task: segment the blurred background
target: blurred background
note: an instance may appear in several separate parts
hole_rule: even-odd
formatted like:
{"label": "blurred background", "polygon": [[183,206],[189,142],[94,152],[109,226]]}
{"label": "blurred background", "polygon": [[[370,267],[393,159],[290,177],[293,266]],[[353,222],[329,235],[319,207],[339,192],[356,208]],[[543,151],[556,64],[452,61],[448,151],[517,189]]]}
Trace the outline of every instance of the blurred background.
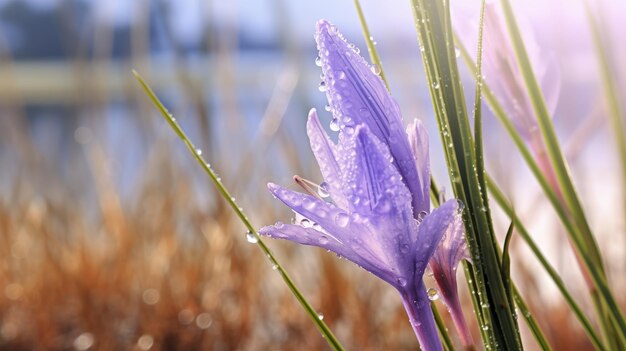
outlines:
{"label": "blurred background", "polygon": [[[133,67],[148,81],[215,169],[257,227],[293,216],[267,193],[265,184],[270,181],[289,186],[294,173],[320,183],[321,179],[304,134],[307,111],[314,106],[328,123],[323,94],[318,91],[320,70],[315,65],[314,22],[323,17],[333,22],[366,54],[358,18],[352,1],[239,0],[235,1],[185,0],[90,1],[86,0],[0,0],[0,350],[323,350],[327,345],[257,246],[246,243],[244,228],[225,205],[206,176],[153,107],[130,73]],[[591,221],[605,255],[614,290],[626,290],[626,237],[624,233],[624,191],[612,134],[608,126],[595,56],[582,1],[534,0],[517,4],[516,11],[533,26],[540,48],[558,59],[562,85],[555,123]],[[416,350],[418,345],[394,290],[360,269],[322,250],[267,240],[274,253],[348,350]],[[400,105],[406,122],[421,118],[430,130],[432,168],[439,185],[449,183],[425,80],[409,2],[361,1],[393,92]],[[495,118],[485,117],[486,164],[568,284],[576,293],[582,281],[557,218]],[[514,277],[555,349],[591,349],[580,327],[521,241],[514,239]],[[601,16],[614,72],[624,99],[626,46],[623,41],[626,7],[621,0],[594,2],[593,10]],[[478,1],[452,1],[456,17],[476,18]],[[509,222],[496,212],[497,231],[504,234]],[[472,80],[466,70],[467,96],[472,96]],[[466,298],[466,316],[471,320],[471,305]],[[591,310],[590,302],[581,297],[581,305]],[[448,321],[445,306],[436,303]],[[527,349],[536,348],[530,337]]]}

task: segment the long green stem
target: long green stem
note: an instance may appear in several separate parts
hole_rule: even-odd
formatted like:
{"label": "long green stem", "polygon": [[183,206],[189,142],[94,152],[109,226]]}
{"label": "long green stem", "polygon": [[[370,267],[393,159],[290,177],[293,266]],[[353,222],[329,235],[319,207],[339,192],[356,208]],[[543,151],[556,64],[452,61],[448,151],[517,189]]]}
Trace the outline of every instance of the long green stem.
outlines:
{"label": "long green stem", "polygon": [[[586,218],[563,156],[541,90],[534,74],[515,19],[509,0],[501,0],[504,15],[514,51],[536,116],[543,139],[545,143],[550,161],[555,171],[567,209],[573,220],[581,230],[582,242],[576,242],[578,253],[587,263],[585,267],[593,277],[592,282],[601,293],[601,297],[605,300],[598,311],[598,318],[606,318],[611,311],[610,318],[616,323],[616,327],[622,330],[617,332],[622,340],[626,340],[626,322],[606,282],[601,254]],[[605,330],[606,335],[611,335],[613,330]],[[600,325],[609,325],[612,321],[607,322]]]}
{"label": "long green stem", "polygon": [[291,278],[277,260],[273,254],[260,237],[241,208],[237,204],[229,192],[222,183],[220,179],[210,165],[204,159],[199,151],[187,136],[173,116],[171,115],[152,90],[139,74],[133,70],[133,73],[150,99],[170,126],[185,144],[189,150],[217,188],[218,190],[247,229],[249,235],[253,236],[253,240],[267,257],[272,265],[281,276],[285,283],[318,328],[329,345],[333,350],[340,351],[344,351],[343,347],[323,320],[317,316],[320,316],[295,285]]}
{"label": "long green stem", "polygon": [[518,233],[524,240],[528,246],[552,280],[581,324],[585,332],[597,351],[605,351],[606,349],[593,327],[591,323],[568,290],[563,281],[556,271],[551,265],[543,254],[534,240],[518,217],[514,215],[513,208],[506,199],[502,191],[500,190],[492,179],[487,178],[487,186],[494,199],[507,215],[512,220]]}
{"label": "long green stem", "polygon": [[476,169],[476,158],[473,139],[464,100],[464,96],[457,65],[449,11],[450,5],[448,0],[412,0],[413,10],[419,41],[434,108],[440,130],[455,197],[465,204],[464,219],[469,250],[473,261],[471,268],[475,272],[473,281],[477,283],[478,291],[473,291],[472,297],[479,299],[478,319],[482,329],[487,331],[484,341],[488,347],[498,347],[516,350],[523,349],[517,323],[513,315],[513,302],[509,299],[502,278],[498,244],[493,233],[490,216],[485,209],[482,193]]}
{"label": "long green stem", "polygon": [[389,91],[389,86],[377,51],[375,46],[376,44],[373,38],[370,33],[368,26],[363,13],[359,0],[354,0],[355,7],[357,12],[362,29],[363,33],[371,60],[373,65],[376,65],[380,71],[379,76],[381,77],[387,88]]}
{"label": "long green stem", "polygon": [[538,324],[534,318],[528,307],[519,292],[517,288],[513,284],[513,297],[517,306],[523,317],[526,321],[535,339],[538,343],[540,347],[543,351],[551,351],[552,349]]}

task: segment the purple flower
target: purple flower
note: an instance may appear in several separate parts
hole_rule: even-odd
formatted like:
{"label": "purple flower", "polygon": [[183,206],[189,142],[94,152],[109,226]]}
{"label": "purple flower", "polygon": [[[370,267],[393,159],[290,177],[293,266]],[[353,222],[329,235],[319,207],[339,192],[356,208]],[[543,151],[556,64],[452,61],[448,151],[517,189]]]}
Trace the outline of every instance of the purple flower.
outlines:
{"label": "purple flower", "polygon": [[461,340],[465,349],[471,349],[473,344],[471,333],[464,318],[458,294],[456,273],[458,265],[462,259],[469,259],[469,255],[467,250],[463,224],[461,217],[457,216],[449,227],[442,240],[430,261],[429,265],[440,292],[440,294],[450,313]]}
{"label": "purple flower", "polygon": [[[538,164],[550,183],[555,189],[559,189],[555,174],[548,157],[545,145],[540,132],[536,115],[534,111],[505,23],[500,3],[488,3],[485,8],[484,19],[483,70],[484,78],[505,111],[513,123],[517,131],[530,147]],[[542,89],[550,115],[553,115],[556,109],[560,92],[560,73],[555,56],[542,51],[536,39],[533,29],[520,14],[516,15],[531,64]],[[456,20],[461,39],[465,47],[476,47],[476,40],[471,35],[477,32],[477,19],[471,24],[467,20],[468,16],[458,15]]]}
{"label": "purple flower", "polygon": [[429,192],[428,141],[425,130],[417,120],[405,133],[398,106],[388,93],[382,81],[355,49],[353,45],[347,43],[335,27],[325,21],[319,21],[316,37],[320,54],[318,61],[324,72],[322,90],[326,90],[333,117],[331,129],[339,131],[338,142],[334,143],[326,133],[318,118],[315,110],[311,110],[307,126],[311,146],[325,181],[324,189],[330,201],[316,195],[299,193],[270,183],[268,189],[296,213],[296,224],[279,223],[260,229],[259,234],[271,237],[290,240],[301,244],[321,247],[353,262],[382,279],[398,290],[422,349],[427,350],[442,350],[423,280],[424,271],[442,237],[458,219],[458,203],[452,199],[430,213]]}

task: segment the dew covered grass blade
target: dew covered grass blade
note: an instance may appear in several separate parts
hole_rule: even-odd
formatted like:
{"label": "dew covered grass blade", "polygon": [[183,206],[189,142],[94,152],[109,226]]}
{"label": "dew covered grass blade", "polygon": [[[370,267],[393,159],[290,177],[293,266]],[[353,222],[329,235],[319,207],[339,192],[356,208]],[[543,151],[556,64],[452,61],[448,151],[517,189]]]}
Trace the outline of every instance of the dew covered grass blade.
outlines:
{"label": "dew covered grass blade", "polygon": [[488,331],[484,341],[487,347],[513,349],[522,349],[518,326],[512,312],[513,301],[509,300],[502,278],[498,244],[492,229],[491,220],[484,208],[483,196],[477,172],[474,168],[476,164],[475,146],[470,127],[457,65],[449,10],[449,0],[412,0],[412,5],[419,42],[430,91],[442,138],[448,167],[455,196],[465,204],[464,218],[468,242],[473,264],[469,268],[475,272],[473,281],[477,283],[479,291],[474,291],[472,295],[479,300],[478,318],[482,329]]}
{"label": "dew covered grass blade", "polygon": [[245,214],[232,197],[208,162],[205,161],[201,153],[187,136],[173,116],[169,112],[146,82],[137,72],[133,70],[133,74],[162,116],[187,147],[190,152],[207,174],[218,190],[247,229],[246,239],[251,243],[255,243],[268,258],[272,268],[278,272],[285,283],[319,330],[326,341],[331,348],[336,351],[344,351],[342,344],[337,339],[318,313],[307,300],[297,287],[291,278],[277,260],[269,248],[263,241]]}

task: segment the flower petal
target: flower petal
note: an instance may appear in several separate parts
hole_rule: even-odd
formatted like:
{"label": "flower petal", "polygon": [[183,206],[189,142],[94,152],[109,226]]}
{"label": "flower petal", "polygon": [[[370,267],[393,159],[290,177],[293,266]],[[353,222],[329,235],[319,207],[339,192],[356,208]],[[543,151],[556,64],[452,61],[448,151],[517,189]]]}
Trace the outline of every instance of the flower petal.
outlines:
{"label": "flower petal", "polygon": [[418,173],[418,177],[421,193],[413,193],[413,197],[417,198],[418,206],[415,211],[418,213],[423,211],[427,213],[430,212],[430,200],[429,196],[430,192],[430,172],[428,136],[427,132],[420,120],[415,119],[413,123],[408,126],[406,131],[408,136],[409,142]]}
{"label": "flower petal", "polygon": [[[334,123],[340,127],[343,133],[351,133],[356,125],[363,123],[367,125],[372,133],[382,142],[389,146],[390,151],[394,158],[393,162],[399,171],[412,194],[421,194],[419,179],[409,144],[404,131],[402,119],[398,105],[389,93],[380,77],[372,71],[372,67],[361,57],[352,44],[348,44],[336,27],[325,20],[320,20],[317,25],[316,39],[319,51],[327,97],[333,113]],[[419,201],[416,197],[413,201],[413,207],[418,208]],[[418,211],[413,215],[417,216]]]}
{"label": "flower petal", "polygon": [[392,164],[393,159],[386,146],[377,139],[369,130],[365,124],[358,126],[350,138],[345,138],[341,141],[342,145],[340,165],[342,169],[344,192],[348,200],[350,212],[356,212],[364,216],[370,216],[374,214],[391,216],[406,214],[411,218],[412,211],[410,206],[411,196],[398,171]]}
{"label": "flower petal", "polygon": [[449,310],[456,328],[463,343],[466,347],[472,344],[472,337],[463,314],[458,294],[457,277],[457,267],[463,258],[469,258],[467,248],[461,216],[457,215],[447,228],[445,237],[435,252],[429,264],[443,300]]}
{"label": "flower petal", "polygon": [[341,208],[347,208],[347,202],[342,191],[340,166],[337,162],[335,154],[335,146],[326,133],[320,122],[315,109],[311,109],[307,124],[307,132],[310,142],[311,148],[316,158],[325,182],[328,185],[327,190],[336,205]]}
{"label": "flower petal", "polygon": [[434,210],[424,218],[419,227],[417,240],[418,242],[416,256],[416,276],[421,278],[427,265],[437,248],[440,241],[450,226],[458,217],[458,205],[457,200],[451,199],[446,202],[442,205]]}
{"label": "flower petal", "polygon": [[293,210],[311,221],[311,227],[319,227],[319,231],[326,233],[328,237],[332,238],[354,252],[356,254],[350,256],[345,252],[339,254],[362,266],[383,279],[392,281],[390,267],[386,253],[385,248],[380,245],[380,237],[369,223],[369,218],[348,213],[332,204],[312,196],[288,190],[275,184],[269,183],[268,188],[273,194]]}

